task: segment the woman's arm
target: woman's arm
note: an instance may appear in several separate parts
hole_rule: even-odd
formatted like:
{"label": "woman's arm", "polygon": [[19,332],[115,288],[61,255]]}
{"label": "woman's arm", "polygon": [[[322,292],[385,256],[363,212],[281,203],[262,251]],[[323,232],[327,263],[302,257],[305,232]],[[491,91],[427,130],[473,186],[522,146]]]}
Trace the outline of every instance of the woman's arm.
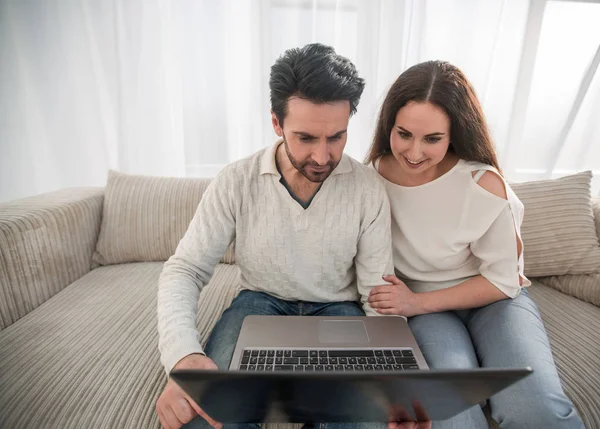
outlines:
{"label": "woman's arm", "polygon": [[455,286],[431,292],[414,293],[400,280],[394,276],[385,276],[384,280],[393,284],[380,286],[373,289],[369,297],[369,303],[374,310],[381,314],[392,315],[399,315],[407,317],[430,313],[481,307],[508,298],[503,292],[483,277],[479,275]]}
{"label": "woman's arm", "polygon": [[457,285],[448,288],[430,292],[426,292],[417,294],[418,306],[423,313],[428,313],[475,308],[484,306],[494,302],[510,298],[482,276],[478,275]]}

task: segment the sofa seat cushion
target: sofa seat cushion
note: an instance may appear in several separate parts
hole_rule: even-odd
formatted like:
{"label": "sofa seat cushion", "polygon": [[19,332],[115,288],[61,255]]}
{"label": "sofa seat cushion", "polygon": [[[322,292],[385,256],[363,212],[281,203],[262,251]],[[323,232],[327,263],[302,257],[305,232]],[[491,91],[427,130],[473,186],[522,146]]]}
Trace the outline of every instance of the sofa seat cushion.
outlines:
{"label": "sofa seat cushion", "polygon": [[560,292],[533,280],[533,285],[528,288],[529,294],[538,306],[548,334],[558,372],[565,392],[575,405],[587,428],[600,428],[600,308]]}
{"label": "sofa seat cushion", "polygon": [[[167,381],[159,360],[156,315],[156,297],[158,277],[163,263],[138,263],[103,267],[94,270],[75,282],[33,311],[0,333],[0,428],[160,428],[154,404]],[[205,339],[223,309],[228,305],[236,293],[237,267],[232,265],[219,265],[211,282],[201,294],[198,320]]]}
{"label": "sofa seat cushion", "polygon": [[[157,350],[158,339],[156,327],[156,289],[162,263],[136,263],[102,267],[94,270],[0,333],[0,427],[13,429],[34,427],[55,428],[160,428],[155,409],[155,402],[166,381]],[[600,365],[600,309],[534,281],[528,292],[538,304],[547,328],[560,376],[567,394],[574,402],[587,427],[600,427],[600,375],[597,370]],[[233,265],[219,265],[211,282],[203,291],[199,301],[198,324],[202,337],[205,341],[218,318],[237,293],[237,267]],[[271,429],[288,425],[266,425]]]}

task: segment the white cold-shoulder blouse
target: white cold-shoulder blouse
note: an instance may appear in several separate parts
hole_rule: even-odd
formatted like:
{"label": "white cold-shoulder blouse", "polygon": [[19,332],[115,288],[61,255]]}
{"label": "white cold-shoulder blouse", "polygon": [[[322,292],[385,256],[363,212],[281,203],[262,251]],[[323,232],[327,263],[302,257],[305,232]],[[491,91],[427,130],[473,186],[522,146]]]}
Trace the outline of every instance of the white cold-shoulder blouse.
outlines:
{"label": "white cold-shoulder blouse", "polygon": [[[419,186],[409,187],[397,185],[382,177],[389,197],[391,207],[393,252],[396,275],[401,279],[415,292],[427,292],[453,286],[480,274],[509,297],[514,298],[519,294],[522,286],[527,286],[531,284],[524,276],[523,250],[519,256],[517,249],[524,209],[523,205],[509,185],[504,181],[508,200],[492,194],[476,183],[485,171],[499,172],[490,165],[460,160],[451,170],[435,180]],[[378,159],[373,165],[378,172]]]}

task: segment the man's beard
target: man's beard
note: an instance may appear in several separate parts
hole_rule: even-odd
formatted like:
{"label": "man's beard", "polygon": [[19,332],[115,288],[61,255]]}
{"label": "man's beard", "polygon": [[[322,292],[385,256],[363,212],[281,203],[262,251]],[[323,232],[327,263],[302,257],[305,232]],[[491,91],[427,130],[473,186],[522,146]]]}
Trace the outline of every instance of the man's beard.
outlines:
{"label": "man's beard", "polygon": [[329,168],[325,171],[321,172],[314,171],[309,167],[316,167],[320,168],[326,166],[321,166],[316,162],[311,160],[299,161],[294,158],[290,152],[286,139],[283,137],[284,144],[287,155],[291,163],[305,178],[311,182],[318,183],[324,182],[338,165],[340,161],[331,160],[325,165]]}

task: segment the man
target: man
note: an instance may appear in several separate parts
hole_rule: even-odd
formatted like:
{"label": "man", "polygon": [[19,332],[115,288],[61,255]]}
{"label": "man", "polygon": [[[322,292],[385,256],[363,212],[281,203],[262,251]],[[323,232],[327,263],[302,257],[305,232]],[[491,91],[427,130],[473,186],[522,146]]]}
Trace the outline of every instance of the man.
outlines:
{"label": "man", "polygon": [[[354,65],[331,48],[320,44],[312,44],[299,49],[290,49],[272,65],[270,80],[272,125],[280,140],[273,146],[226,167],[210,184],[186,233],[175,253],[165,265],[159,281],[158,308],[161,360],[167,372],[173,369],[228,369],[242,323],[247,315],[361,316],[365,313],[376,315],[367,302],[370,289],[382,283],[382,276],[393,272],[391,249],[390,210],[385,191],[375,172],[344,154],[349,118],[356,110],[364,85]],[[218,262],[234,238],[236,242],[236,260],[240,270],[239,280],[243,290],[221,317],[210,336],[205,350],[201,347],[195,322],[200,289],[208,283]],[[200,409],[173,381],[169,380],[156,405],[163,428],[175,429],[191,421],[199,426],[220,426]]]}

